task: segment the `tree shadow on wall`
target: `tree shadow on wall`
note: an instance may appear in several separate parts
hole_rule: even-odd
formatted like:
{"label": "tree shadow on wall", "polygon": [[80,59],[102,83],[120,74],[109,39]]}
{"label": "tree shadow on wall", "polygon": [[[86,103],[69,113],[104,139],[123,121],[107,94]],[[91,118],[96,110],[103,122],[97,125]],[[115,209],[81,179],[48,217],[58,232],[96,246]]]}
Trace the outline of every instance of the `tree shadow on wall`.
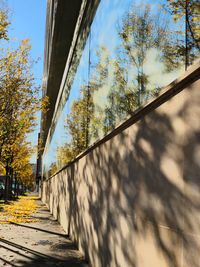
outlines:
{"label": "tree shadow on wall", "polygon": [[[134,126],[129,128],[114,138],[96,148],[79,161],[79,164],[85,164],[79,168],[78,161],[67,168],[72,170],[68,177],[70,200],[70,219],[71,223],[69,227],[72,236],[78,234],[81,238],[81,245],[90,251],[89,256],[92,261],[98,256],[102,267],[112,266],[121,267],[125,262],[127,266],[142,266],[140,261],[146,256],[148,267],[153,266],[150,258],[154,256],[154,249],[151,255],[147,256],[148,250],[155,246],[156,255],[165,259],[170,267],[182,267],[181,260],[188,266],[199,267],[199,244],[195,235],[200,229],[200,220],[198,216],[200,209],[199,187],[200,183],[199,179],[200,165],[194,157],[197,144],[200,140],[200,130],[185,138],[184,134],[177,134],[178,129],[170,117],[164,113],[153,111]],[[185,110],[181,109],[176,115],[176,119],[183,120]],[[84,192],[84,185],[87,192]],[[150,241],[150,247],[147,246]]]}

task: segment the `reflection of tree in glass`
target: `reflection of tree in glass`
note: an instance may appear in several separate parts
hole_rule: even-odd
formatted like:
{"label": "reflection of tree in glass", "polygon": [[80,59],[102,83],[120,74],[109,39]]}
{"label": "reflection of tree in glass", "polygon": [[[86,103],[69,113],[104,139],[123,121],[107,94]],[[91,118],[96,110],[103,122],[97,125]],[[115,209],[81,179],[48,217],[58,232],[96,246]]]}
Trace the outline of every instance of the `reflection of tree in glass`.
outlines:
{"label": "reflection of tree in glass", "polygon": [[80,153],[86,149],[89,145],[91,137],[90,122],[92,120],[94,111],[94,106],[92,96],[93,89],[87,85],[82,85],[81,91],[80,98],[74,101],[72,105],[71,110],[66,119],[66,123],[65,127],[67,132],[71,138],[70,143],[67,143],[57,148],[56,156],[57,160],[56,159],[58,168],[62,167],[73,160]]}
{"label": "reflection of tree in glass", "polygon": [[109,103],[106,107],[105,111],[106,115],[105,122],[105,132],[112,129],[116,126],[116,122],[125,119],[127,115],[131,115],[135,109],[139,107],[149,98],[158,93],[160,87],[151,83],[151,77],[144,71],[147,65],[154,68],[153,63],[147,58],[153,49],[157,56],[159,62],[163,64],[165,73],[169,73],[180,66],[183,60],[183,56],[179,51],[182,35],[179,40],[177,37],[177,31],[170,31],[167,19],[158,9],[157,13],[151,11],[151,5],[143,5],[135,6],[127,13],[119,24],[118,33],[121,40],[121,44],[118,50],[117,58],[113,61],[114,73],[113,85],[108,96]]}
{"label": "reflection of tree in glass", "polygon": [[168,2],[169,12],[174,16],[174,20],[178,22],[180,19],[184,18],[185,20],[186,27],[185,28],[185,33],[186,37],[185,39],[186,43],[181,45],[180,50],[182,50],[185,55],[185,63],[186,67],[194,62],[195,59],[199,56],[200,50],[200,4],[199,0],[168,0]]}
{"label": "reflection of tree in glass", "polygon": [[53,162],[50,166],[48,173],[48,176],[51,176],[55,174],[58,170],[58,168],[55,162]]}
{"label": "reflection of tree in glass", "polygon": [[96,116],[94,108],[95,108],[93,97],[94,99],[94,92],[99,91],[102,86],[106,83],[106,79],[108,76],[108,69],[106,68],[108,57],[104,65],[100,58],[105,48],[101,47],[97,52],[98,62],[95,66],[93,76],[88,85],[82,85],[81,89],[80,98],[74,101],[72,105],[71,110],[66,120],[66,129],[71,138],[70,143],[58,148],[57,151],[57,163],[59,167],[63,166],[73,160],[77,155],[83,151],[88,148],[89,144],[91,143],[91,139],[95,139],[99,137],[99,129],[103,127],[101,120],[97,114],[100,114],[104,111],[96,104]]}
{"label": "reflection of tree in glass", "polygon": [[93,115],[93,111],[94,107],[92,97],[91,90],[90,86],[82,86],[81,91],[81,97],[77,100],[74,101],[72,105],[70,114],[67,117],[67,121],[66,119],[67,124],[66,127],[68,128],[70,136],[71,136],[71,147],[72,151],[70,152],[74,157],[80,153],[87,148],[90,140],[89,127],[89,125]]}
{"label": "reflection of tree in glass", "polygon": [[101,137],[101,136],[104,131],[104,127],[103,123],[105,116],[104,117],[105,111],[105,105],[107,101],[107,95],[110,88],[111,78],[109,72],[109,68],[111,68],[112,63],[110,58],[108,49],[104,46],[102,46],[97,49],[96,53],[97,59],[97,63],[93,66],[92,67],[92,73],[90,81],[90,85],[92,90],[92,97],[94,105],[94,112],[90,122],[91,135],[91,139],[92,141],[97,139]]}
{"label": "reflection of tree in glass", "polygon": [[116,124],[123,120],[127,117],[128,113],[130,116],[137,105],[138,97],[137,91],[132,91],[132,89],[128,84],[128,69],[127,69],[121,64],[120,60],[116,60],[114,61],[113,62],[113,83],[110,92],[108,96],[108,102],[105,109],[104,130],[105,133],[115,128]]}
{"label": "reflection of tree in glass", "polygon": [[[155,71],[159,76],[162,70],[163,73],[171,73],[183,65],[185,54],[183,47],[183,33],[178,29],[177,25],[171,25],[169,21],[169,14],[163,14],[159,8],[157,11],[151,9],[151,5],[134,5],[132,8],[121,20],[118,28],[119,44],[114,53],[109,53],[109,49],[105,45],[97,47],[96,56],[97,63],[92,66],[92,70],[89,85],[82,85],[80,98],[74,101],[72,105],[70,114],[67,116],[66,125],[67,130],[71,137],[70,143],[58,148],[57,153],[57,160],[59,167],[73,160],[79,153],[88,148],[88,145],[109,131],[115,128],[118,123],[123,120],[129,115],[133,114],[134,110],[142,105],[148,99],[158,93],[162,86],[157,82],[152,82],[152,78],[147,69],[147,64],[149,68],[155,68]],[[148,56],[153,52],[156,56],[156,60],[162,67],[161,71],[157,69],[153,66],[155,62],[151,61]],[[195,33],[196,39],[199,34]]]}
{"label": "reflection of tree in glass", "polygon": [[144,67],[147,54],[152,48],[156,49],[161,56],[160,60],[165,63],[166,71],[172,70],[178,66],[180,62],[180,58],[177,58],[176,54],[177,44],[177,39],[174,39],[173,33],[168,30],[169,26],[166,18],[162,14],[161,10],[158,10],[157,13],[151,11],[151,5],[143,5],[135,6],[126,14],[121,23],[119,29],[119,35],[122,42],[122,46],[120,50],[121,56],[125,59],[124,61],[127,67],[134,66],[136,73],[136,81],[134,84],[138,93],[138,107],[143,103],[144,94],[147,93],[147,86],[149,82],[149,77],[145,74]]}
{"label": "reflection of tree in glass", "polygon": [[58,168],[61,168],[68,163],[73,160],[76,155],[74,155],[72,148],[70,144],[67,143],[65,144],[64,145],[57,148],[57,152],[56,154],[57,158],[57,162]]}

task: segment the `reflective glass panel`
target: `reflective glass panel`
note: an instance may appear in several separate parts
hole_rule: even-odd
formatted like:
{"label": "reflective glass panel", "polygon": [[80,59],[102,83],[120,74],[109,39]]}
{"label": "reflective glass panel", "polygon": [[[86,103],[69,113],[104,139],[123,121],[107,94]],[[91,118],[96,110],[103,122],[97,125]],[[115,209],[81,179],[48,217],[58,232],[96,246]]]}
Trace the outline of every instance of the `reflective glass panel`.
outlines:
{"label": "reflective glass panel", "polygon": [[149,101],[157,96],[161,89],[176,79],[199,57],[200,23],[200,10],[198,1],[138,0],[101,0],[91,26],[90,31],[80,61],[73,77],[71,85],[66,84],[60,109],[61,111],[55,124],[55,132],[46,147],[43,160],[45,176],[51,175],[71,161],[79,154],[116,127]]}
{"label": "reflective glass panel", "polygon": [[[46,178],[56,172],[75,157],[72,151],[73,149],[72,144],[72,134],[74,134],[76,127],[78,127],[81,122],[78,122],[75,117],[78,107],[82,92],[82,88],[88,84],[89,60],[89,39],[88,39],[84,49],[71,86],[69,89],[66,85],[64,89],[65,100],[65,104],[63,106],[63,101],[59,104],[62,105],[59,110],[59,114],[52,137],[48,139],[48,145],[46,145],[43,157],[43,174]],[[76,120],[76,123],[74,126],[69,127],[72,118]],[[83,150],[81,147],[79,151]]]}

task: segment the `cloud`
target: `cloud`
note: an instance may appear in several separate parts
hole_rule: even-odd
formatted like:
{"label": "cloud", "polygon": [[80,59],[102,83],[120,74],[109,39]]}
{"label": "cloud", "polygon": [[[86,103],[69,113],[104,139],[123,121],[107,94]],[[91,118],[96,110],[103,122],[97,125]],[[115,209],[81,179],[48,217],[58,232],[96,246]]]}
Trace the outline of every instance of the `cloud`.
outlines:
{"label": "cloud", "polygon": [[147,51],[145,60],[144,65],[144,72],[148,77],[149,81],[152,86],[159,87],[163,87],[169,84],[183,73],[184,69],[184,66],[180,66],[180,67],[170,72],[167,72],[166,69],[165,64],[161,61],[162,57],[161,51],[158,50],[158,49],[152,48]]}

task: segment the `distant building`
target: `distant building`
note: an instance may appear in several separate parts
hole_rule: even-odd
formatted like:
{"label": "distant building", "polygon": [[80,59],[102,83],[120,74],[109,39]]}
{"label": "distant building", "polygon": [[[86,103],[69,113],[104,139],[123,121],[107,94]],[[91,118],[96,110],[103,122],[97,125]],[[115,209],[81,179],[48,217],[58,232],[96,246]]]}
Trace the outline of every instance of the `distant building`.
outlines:
{"label": "distant building", "polygon": [[32,168],[34,178],[36,176],[37,164],[36,163],[32,163],[30,164]]}

